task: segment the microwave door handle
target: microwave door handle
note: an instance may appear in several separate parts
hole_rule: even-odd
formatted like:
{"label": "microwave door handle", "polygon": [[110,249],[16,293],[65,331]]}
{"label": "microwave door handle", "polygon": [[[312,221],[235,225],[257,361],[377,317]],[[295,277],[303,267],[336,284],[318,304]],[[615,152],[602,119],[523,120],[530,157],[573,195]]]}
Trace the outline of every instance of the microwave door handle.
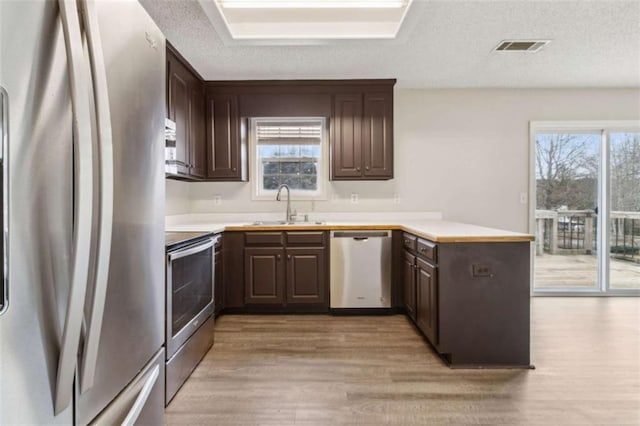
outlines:
{"label": "microwave door handle", "polygon": [[9,158],[8,154],[9,146],[9,98],[8,94],[4,88],[0,86],[0,96],[2,99],[2,129],[0,153],[1,157],[0,162],[2,169],[2,243],[2,251],[3,255],[2,264],[2,275],[0,278],[2,281],[2,300],[0,300],[0,315],[7,311],[9,304]]}
{"label": "microwave door handle", "polygon": [[204,244],[194,246],[187,249],[182,250],[174,252],[168,254],[169,261],[177,260],[178,259],[204,251],[214,246],[215,240],[212,239]]}
{"label": "microwave door handle", "polygon": [[97,253],[92,305],[84,342],[83,358],[80,367],[80,392],[84,393],[93,386],[105,307],[110,259],[113,218],[114,177],[113,166],[113,149],[111,121],[105,64],[95,5],[93,0],[81,1],[82,12],[91,68],[94,98],[95,102],[99,156],[99,199]]}
{"label": "microwave door handle", "polygon": [[72,273],[59,356],[54,401],[54,413],[58,414],[70,405],[74,388],[73,384],[77,362],[78,349],[87,287],[90,256],[93,206],[92,135],[87,81],[84,69],[84,57],[77,5],[75,0],[58,0],[66,50],[73,117],[75,170],[74,223],[72,257]]}

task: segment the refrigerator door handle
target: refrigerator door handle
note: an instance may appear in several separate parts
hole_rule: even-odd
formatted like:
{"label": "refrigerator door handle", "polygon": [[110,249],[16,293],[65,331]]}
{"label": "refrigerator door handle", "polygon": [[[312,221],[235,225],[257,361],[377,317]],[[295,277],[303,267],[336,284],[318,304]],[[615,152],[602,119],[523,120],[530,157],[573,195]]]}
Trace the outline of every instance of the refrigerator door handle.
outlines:
{"label": "refrigerator door handle", "polygon": [[84,342],[83,358],[80,367],[80,392],[84,393],[93,386],[105,305],[110,259],[113,218],[113,200],[114,188],[112,132],[106,73],[101,39],[95,7],[94,0],[81,1],[82,13],[91,67],[94,98],[95,102],[99,153],[99,216],[97,254],[92,304]]}
{"label": "refrigerator door handle", "polygon": [[121,426],[133,426],[138,418],[147,401],[152,390],[159,376],[160,368],[160,364],[156,364],[146,379],[142,388],[131,409],[123,421]]}
{"label": "refrigerator door handle", "polygon": [[0,86],[0,96],[2,99],[2,114],[1,118],[2,122],[2,128],[0,155],[0,163],[2,170],[2,244],[2,251],[3,255],[2,262],[2,275],[0,278],[2,281],[2,300],[0,300],[0,316],[7,311],[9,304],[9,159],[8,155],[9,135],[9,98],[8,94],[4,88]]}
{"label": "refrigerator door handle", "polygon": [[84,71],[84,57],[77,5],[75,0],[59,0],[58,4],[63,29],[67,60],[73,117],[74,153],[76,174],[75,179],[75,192],[72,272],[67,309],[65,316],[59,355],[54,402],[54,411],[57,415],[71,404],[74,389],[73,384],[77,362],[77,358],[88,278],[93,208],[92,136],[87,80]]}

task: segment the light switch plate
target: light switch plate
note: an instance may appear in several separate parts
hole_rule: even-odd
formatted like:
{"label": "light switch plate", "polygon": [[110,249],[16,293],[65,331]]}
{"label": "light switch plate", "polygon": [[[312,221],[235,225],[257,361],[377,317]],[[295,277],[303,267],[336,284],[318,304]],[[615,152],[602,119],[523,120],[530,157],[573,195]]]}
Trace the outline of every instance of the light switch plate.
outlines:
{"label": "light switch plate", "polygon": [[350,200],[352,204],[357,204],[359,200],[358,194],[356,193],[352,193],[350,197]]}

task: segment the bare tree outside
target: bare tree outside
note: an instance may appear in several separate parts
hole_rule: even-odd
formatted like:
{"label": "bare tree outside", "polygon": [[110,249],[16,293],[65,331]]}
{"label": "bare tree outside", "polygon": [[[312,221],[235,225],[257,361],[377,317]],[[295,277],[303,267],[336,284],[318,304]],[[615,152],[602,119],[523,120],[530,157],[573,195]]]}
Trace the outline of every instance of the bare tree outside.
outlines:
{"label": "bare tree outside", "polygon": [[595,139],[593,134],[537,134],[536,139],[536,163],[537,209],[556,210],[564,206],[572,210],[594,209],[597,198],[598,148],[599,141]]}
{"label": "bare tree outside", "polygon": [[640,134],[636,133],[616,133],[611,135],[611,204],[612,210],[636,212],[640,211]]}
{"label": "bare tree outside", "polygon": [[[534,285],[536,289],[570,289],[594,291],[601,284],[610,290],[640,289],[640,132],[612,132],[604,134],[610,152],[602,158],[603,136],[600,132],[587,133],[540,133],[535,136],[536,219],[536,272]],[[608,173],[608,188],[602,188],[609,201],[606,223],[602,223],[598,210],[599,178],[601,169]],[[600,255],[608,256],[608,276],[602,284],[598,277]],[[602,234],[608,237],[606,254],[602,252]]]}

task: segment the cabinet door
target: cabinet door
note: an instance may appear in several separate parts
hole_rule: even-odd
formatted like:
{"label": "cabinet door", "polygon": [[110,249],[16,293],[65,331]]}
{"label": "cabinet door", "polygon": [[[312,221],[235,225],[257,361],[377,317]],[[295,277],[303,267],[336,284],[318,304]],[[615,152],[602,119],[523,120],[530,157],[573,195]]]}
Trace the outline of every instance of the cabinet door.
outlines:
{"label": "cabinet door", "polygon": [[286,282],[287,292],[287,304],[322,304],[327,302],[326,293],[327,281],[325,249],[321,247],[317,248],[286,248],[287,266],[287,278]]}
{"label": "cabinet door", "polygon": [[284,285],[283,264],[284,248],[245,248],[244,252],[245,274],[245,304],[284,304]]}
{"label": "cabinet door", "polygon": [[416,324],[433,345],[437,345],[438,341],[438,303],[437,278],[435,268],[430,264],[422,259],[418,258],[416,262],[417,268],[416,281],[417,279]]}
{"label": "cabinet door", "polygon": [[356,94],[336,94],[334,100],[334,106],[332,128],[332,179],[356,179],[362,177],[362,94],[358,93]]}
{"label": "cabinet door", "polygon": [[389,179],[393,178],[393,112],[392,93],[382,92],[380,93],[365,93],[364,100],[363,136],[362,134],[364,158],[364,178]]}
{"label": "cabinet door", "polygon": [[189,147],[190,175],[199,178],[205,178],[207,173],[206,164],[206,147],[205,108],[204,88],[201,83],[196,81],[191,87],[190,96],[190,129],[189,127],[190,142]]}
{"label": "cabinet door", "polygon": [[416,321],[416,282],[415,265],[416,257],[405,250],[403,252],[403,280],[404,300],[404,304],[407,314],[412,320]]}
{"label": "cabinet door", "polygon": [[169,118],[176,123],[176,150],[177,172],[185,175],[189,175],[189,120],[190,102],[189,77],[188,70],[171,55],[168,54],[167,66],[168,74],[168,114]]}
{"label": "cabinet door", "polygon": [[240,181],[246,179],[245,166],[242,162],[246,162],[246,152],[242,152],[239,128],[238,104],[236,95],[216,95],[207,97],[207,118],[208,156],[207,177],[212,180],[229,181]]}

